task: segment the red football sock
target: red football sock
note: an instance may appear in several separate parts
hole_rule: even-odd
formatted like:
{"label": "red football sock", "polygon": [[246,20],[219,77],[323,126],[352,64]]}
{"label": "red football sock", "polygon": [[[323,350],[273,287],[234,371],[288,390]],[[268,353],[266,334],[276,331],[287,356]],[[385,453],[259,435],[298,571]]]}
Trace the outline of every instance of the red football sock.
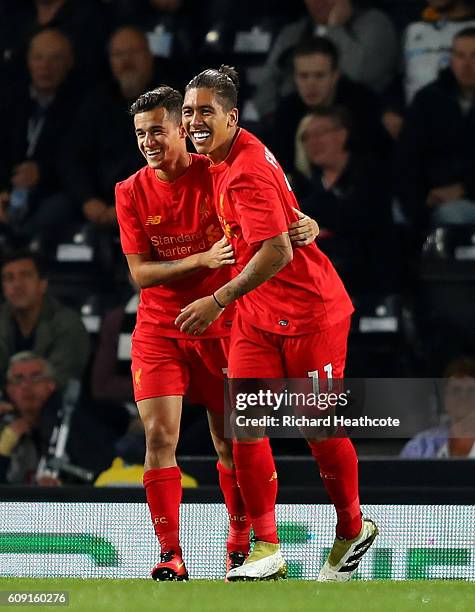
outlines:
{"label": "red football sock", "polygon": [[178,466],[148,469],[144,474],[143,480],[154,529],[160,543],[162,553],[169,551],[181,552],[179,540],[179,508],[182,497],[181,474]]}
{"label": "red football sock", "polygon": [[224,497],[225,503],[230,521],[229,531],[227,541],[227,552],[238,551],[248,554],[249,550],[249,544],[250,522],[247,516],[245,507],[237,481],[235,470],[226,468],[218,461],[217,468],[219,475],[219,484]]}
{"label": "red football sock", "polygon": [[336,509],[337,517],[337,523],[336,532],[338,536],[347,539],[352,539],[358,535],[362,526],[358,487],[358,462],[356,453],[353,445],[349,438],[332,438],[319,442],[309,442],[313,456],[318,463],[322,479],[327,492]]}
{"label": "red football sock", "polygon": [[257,539],[273,543],[278,543],[277,531],[275,517],[275,505],[277,493],[277,475],[269,439],[265,439],[249,442],[233,441],[233,453],[237,479],[245,505],[247,514],[250,519]]}

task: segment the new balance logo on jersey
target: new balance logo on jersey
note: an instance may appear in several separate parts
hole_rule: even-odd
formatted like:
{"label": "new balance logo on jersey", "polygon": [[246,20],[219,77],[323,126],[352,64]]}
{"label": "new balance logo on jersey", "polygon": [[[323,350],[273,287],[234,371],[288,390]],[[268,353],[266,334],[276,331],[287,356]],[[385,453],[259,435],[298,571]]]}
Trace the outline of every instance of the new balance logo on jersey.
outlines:
{"label": "new balance logo on jersey", "polygon": [[162,219],[161,215],[157,215],[153,216],[148,216],[145,223],[147,225],[156,225],[160,224]]}

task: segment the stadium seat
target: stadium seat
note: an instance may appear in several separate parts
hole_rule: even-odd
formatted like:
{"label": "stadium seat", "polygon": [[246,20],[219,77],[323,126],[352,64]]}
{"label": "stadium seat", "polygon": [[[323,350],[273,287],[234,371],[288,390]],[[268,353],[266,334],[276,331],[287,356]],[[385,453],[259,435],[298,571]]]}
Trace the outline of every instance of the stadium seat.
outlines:
{"label": "stadium seat", "polygon": [[46,257],[50,289],[54,296],[79,309],[91,293],[101,291],[112,291],[114,287],[114,275],[111,271],[115,259],[110,236],[97,232],[90,226],[73,226],[64,229],[58,239],[45,242],[36,241],[34,248]]}
{"label": "stadium seat", "polygon": [[413,348],[416,342],[417,335],[413,323],[413,318],[411,306],[403,300],[401,295],[388,295],[366,294],[352,298],[355,308],[350,333],[346,374],[350,378],[386,377],[391,378],[413,375],[415,357]]}
{"label": "stadium seat", "polygon": [[422,247],[420,266],[420,276],[422,280],[429,282],[452,281],[475,282],[475,225],[465,225],[463,226],[448,226],[435,228],[428,233]]}
{"label": "stadium seat", "polygon": [[475,226],[452,226],[436,228],[429,232],[422,247],[419,270],[418,316],[424,339],[428,375],[440,375],[448,361],[452,358],[463,353],[475,354]]}

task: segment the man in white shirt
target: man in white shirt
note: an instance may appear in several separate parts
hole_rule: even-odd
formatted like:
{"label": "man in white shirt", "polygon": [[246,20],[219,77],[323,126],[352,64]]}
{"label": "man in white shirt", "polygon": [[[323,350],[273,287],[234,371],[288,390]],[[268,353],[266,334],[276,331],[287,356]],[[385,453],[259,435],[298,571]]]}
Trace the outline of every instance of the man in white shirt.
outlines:
{"label": "man in white shirt", "polygon": [[409,24],[405,31],[403,39],[404,71],[404,89],[406,104],[409,104],[420,89],[437,78],[440,71],[448,67],[450,60],[450,53],[454,36],[463,29],[475,25],[475,2],[471,0],[427,0],[428,6],[422,20]]}

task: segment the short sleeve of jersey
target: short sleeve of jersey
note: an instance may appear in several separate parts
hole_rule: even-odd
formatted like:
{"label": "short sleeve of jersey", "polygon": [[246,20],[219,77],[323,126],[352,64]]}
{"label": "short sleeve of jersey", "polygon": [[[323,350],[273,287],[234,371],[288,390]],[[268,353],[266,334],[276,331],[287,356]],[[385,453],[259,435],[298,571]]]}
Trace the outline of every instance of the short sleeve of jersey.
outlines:
{"label": "short sleeve of jersey", "polygon": [[250,245],[255,244],[274,237],[288,231],[289,224],[278,189],[266,179],[253,172],[239,175],[230,183],[229,196],[239,220],[244,240]]}
{"label": "short sleeve of jersey", "polygon": [[125,254],[135,254],[148,253],[150,249],[149,240],[140,221],[133,197],[129,189],[122,183],[118,183],[115,188],[116,206],[116,211],[120,229],[120,237],[122,249]]}

